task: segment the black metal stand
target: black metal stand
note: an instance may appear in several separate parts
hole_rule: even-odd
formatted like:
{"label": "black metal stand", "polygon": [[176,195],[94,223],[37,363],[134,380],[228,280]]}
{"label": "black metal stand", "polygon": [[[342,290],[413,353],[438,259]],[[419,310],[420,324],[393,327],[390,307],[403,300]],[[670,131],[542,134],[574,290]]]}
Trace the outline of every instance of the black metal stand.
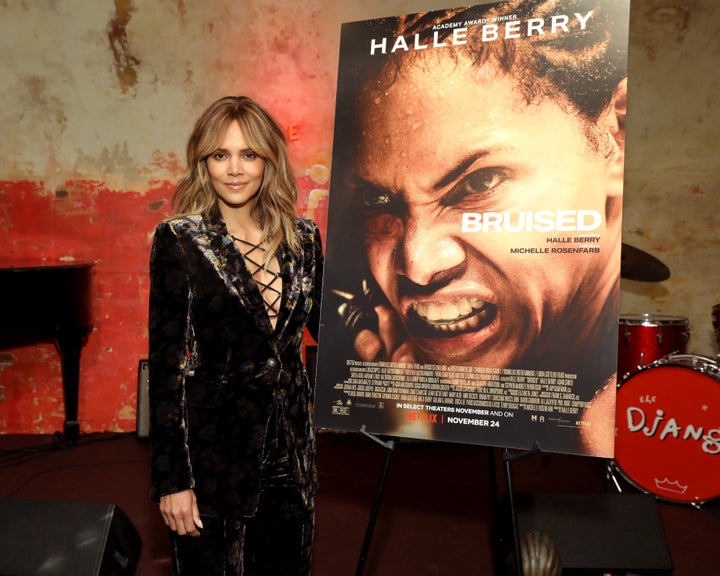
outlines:
{"label": "black metal stand", "polygon": [[535,442],[535,446],[531,449],[523,452],[513,454],[506,448],[503,453],[503,459],[505,463],[505,470],[511,521],[511,527],[515,562],[513,563],[515,571],[515,576],[523,576],[522,558],[520,541],[512,480],[511,467],[512,462],[522,459],[541,452],[539,445]]}
{"label": "black metal stand", "polygon": [[394,438],[385,441],[367,432],[365,425],[362,425],[360,432],[379,444],[387,450],[384,464],[378,484],[374,502],[366,530],[365,536],[358,563],[356,570],[356,576],[362,576],[373,536],[376,522],[379,512],[392,456],[394,452],[395,442]]}
{"label": "black metal stand", "polygon": [[[362,425],[360,432],[386,449],[386,456],[376,490],[375,496],[356,570],[355,576],[363,576],[366,562],[374,533],[375,525],[379,514],[391,461],[397,438],[382,439],[377,436],[367,432],[366,425]],[[524,576],[523,572],[520,542],[512,479],[511,466],[512,462],[537,454],[542,451],[536,442],[534,447],[523,452],[513,453],[506,447],[503,452],[503,458],[505,465],[505,472],[511,522],[511,527],[515,560],[514,565],[515,576]],[[492,447],[488,447],[488,468],[490,476],[490,486],[491,492],[495,497],[495,504],[497,504],[499,492],[498,488],[494,452]]]}

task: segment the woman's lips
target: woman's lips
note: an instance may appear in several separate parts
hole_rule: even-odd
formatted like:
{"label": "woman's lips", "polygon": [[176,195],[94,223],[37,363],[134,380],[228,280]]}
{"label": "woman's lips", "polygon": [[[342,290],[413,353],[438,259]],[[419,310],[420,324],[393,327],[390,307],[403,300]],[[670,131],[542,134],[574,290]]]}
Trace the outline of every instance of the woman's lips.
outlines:
{"label": "woman's lips", "polygon": [[413,302],[408,311],[408,319],[411,330],[421,336],[428,337],[443,337],[454,336],[467,332],[479,330],[490,324],[497,315],[497,306],[475,297],[459,297],[454,299]]}

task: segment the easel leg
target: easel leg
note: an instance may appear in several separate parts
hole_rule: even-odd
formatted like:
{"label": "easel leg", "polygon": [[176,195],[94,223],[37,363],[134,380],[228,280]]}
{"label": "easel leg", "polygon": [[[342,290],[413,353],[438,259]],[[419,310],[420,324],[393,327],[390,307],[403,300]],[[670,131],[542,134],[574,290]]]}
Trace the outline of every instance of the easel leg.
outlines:
{"label": "easel leg", "polygon": [[356,570],[356,576],[362,576],[372,539],[377,518],[379,514],[381,504],[392,455],[394,451],[394,440],[383,441],[365,431],[364,424],[361,429],[361,432],[379,444],[386,448],[386,455],[384,464],[378,484],[374,502],[366,530],[365,536],[358,563]]}
{"label": "easel leg", "polygon": [[506,448],[503,453],[503,458],[505,462],[505,468],[508,497],[511,520],[511,524],[515,562],[514,561],[515,576],[523,576],[524,572],[522,562],[521,548],[517,518],[512,481],[511,464],[513,461],[541,452],[537,443],[533,449],[514,455]]}
{"label": "easel leg", "polygon": [[521,550],[516,512],[512,482],[511,469],[511,465],[512,457],[506,448],[503,455],[505,463],[506,480],[509,504],[514,555],[515,559],[514,565],[515,571],[515,576],[523,576],[523,572]]}

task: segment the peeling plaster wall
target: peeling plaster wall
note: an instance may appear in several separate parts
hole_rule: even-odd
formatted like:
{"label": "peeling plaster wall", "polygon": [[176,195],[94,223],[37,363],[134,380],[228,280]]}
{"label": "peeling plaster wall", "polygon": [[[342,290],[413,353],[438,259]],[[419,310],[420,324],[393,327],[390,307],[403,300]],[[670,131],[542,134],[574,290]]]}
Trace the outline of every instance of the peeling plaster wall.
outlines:
{"label": "peeling plaster wall", "polygon": [[665,282],[648,284],[622,280],[621,313],[661,313],[688,317],[692,328],[687,352],[714,357],[718,350],[712,324],[711,308],[720,302],[720,270],[717,264],[720,250],[720,81],[716,66],[720,59],[720,3],[713,0],[634,0],[632,5],[629,80],[630,84],[623,228],[625,242],[648,251],[662,260],[671,270],[671,278]]}
{"label": "peeling plaster wall", "polygon": [[[228,93],[245,93],[262,101],[276,116],[287,132],[300,189],[298,213],[315,218],[324,230],[331,149],[340,22],[447,7],[457,3],[425,0],[300,0],[293,2],[278,0],[94,0],[0,0],[0,159],[0,259],[28,257],[95,262],[93,281],[94,329],[82,354],[79,416],[82,431],[134,430],[138,361],[147,355],[147,262],[153,226],[168,213],[168,201],[183,164],[183,145],[196,115],[212,100]],[[657,256],[672,269],[671,280],[655,284],[621,281],[622,313],[665,313],[688,317],[693,328],[688,351],[713,356],[717,349],[711,323],[711,307],[720,301],[720,271],[717,266],[720,157],[717,141],[720,116],[717,64],[720,59],[720,9],[714,0],[634,0],[631,9],[630,100],[628,127],[624,227],[625,241]],[[0,433],[48,433],[62,429],[63,408],[59,357],[49,344],[0,351]]]}

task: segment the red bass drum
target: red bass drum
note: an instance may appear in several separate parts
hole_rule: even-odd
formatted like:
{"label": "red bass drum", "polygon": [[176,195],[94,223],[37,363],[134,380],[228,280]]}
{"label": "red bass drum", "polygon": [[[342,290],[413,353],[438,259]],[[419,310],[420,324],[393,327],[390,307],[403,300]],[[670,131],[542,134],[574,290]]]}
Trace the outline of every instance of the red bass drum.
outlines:
{"label": "red bass drum", "polygon": [[623,380],[617,391],[615,466],[630,483],[644,492],[655,494],[659,499],[697,505],[720,496],[720,372],[715,361],[706,357],[690,355],[670,355],[636,372]]}

